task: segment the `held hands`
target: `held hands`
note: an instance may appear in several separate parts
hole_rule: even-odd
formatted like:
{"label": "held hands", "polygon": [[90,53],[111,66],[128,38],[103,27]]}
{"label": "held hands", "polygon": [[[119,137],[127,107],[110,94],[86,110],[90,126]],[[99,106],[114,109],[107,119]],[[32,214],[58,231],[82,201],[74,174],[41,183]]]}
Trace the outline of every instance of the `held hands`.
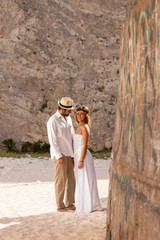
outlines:
{"label": "held hands", "polygon": [[78,166],[79,169],[83,168],[83,161],[79,161]]}
{"label": "held hands", "polygon": [[58,163],[62,165],[64,165],[64,161],[63,157],[62,157],[58,159]]}

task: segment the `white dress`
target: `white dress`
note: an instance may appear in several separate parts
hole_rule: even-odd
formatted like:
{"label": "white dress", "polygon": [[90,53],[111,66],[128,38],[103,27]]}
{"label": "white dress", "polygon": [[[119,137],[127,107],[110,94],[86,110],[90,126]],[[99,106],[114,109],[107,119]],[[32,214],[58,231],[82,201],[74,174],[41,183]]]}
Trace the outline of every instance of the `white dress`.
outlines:
{"label": "white dress", "polygon": [[[89,150],[87,150],[84,160],[83,164],[83,168],[79,169],[78,168],[78,164],[80,159],[83,146],[83,136],[78,134],[74,134],[74,152],[75,170],[77,186],[77,192],[78,194],[76,204],[76,209],[75,213],[77,214],[82,213],[88,213],[95,210],[102,210],[102,208],[100,203],[98,191],[97,186],[96,172],[95,171],[94,162],[91,154]],[[88,125],[86,124],[85,126],[88,132],[88,134],[90,130]]]}

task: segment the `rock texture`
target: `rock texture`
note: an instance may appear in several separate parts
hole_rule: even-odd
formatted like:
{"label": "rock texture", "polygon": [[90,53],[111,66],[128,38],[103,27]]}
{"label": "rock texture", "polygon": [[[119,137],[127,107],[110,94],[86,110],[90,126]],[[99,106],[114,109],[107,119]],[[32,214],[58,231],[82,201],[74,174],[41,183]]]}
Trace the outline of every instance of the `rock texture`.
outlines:
{"label": "rock texture", "polygon": [[121,37],[120,64],[120,85],[116,116],[115,129],[113,144],[113,159],[112,166],[110,170],[110,189],[108,205],[107,228],[106,240],[159,240],[160,238],[160,130],[160,62],[160,4],[160,0],[133,0],[128,1],[127,15],[124,28]]}
{"label": "rock texture", "polygon": [[1,128],[0,135],[1,149],[3,139],[13,138],[19,148],[22,142],[29,141],[31,142],[40,140],[47,141],[46,125],[47,119],[57,110],[57,100],[64,96],[69,96],[73,98],[76,104],[86,104],[91,108],[92,130],[90,145],[93,150],[99,150],[105,147],[110,148],[112,145],[112,136],[114,127],[115,107],[117,92],[119,73],[119,38],[126,11],[125,1],[119,0],[114,1],[94,0],[91,2],[87,0],[78,1],[74,0],[1,0],[0,5],[0,83],[1,87],[0,92],[0,116]]}

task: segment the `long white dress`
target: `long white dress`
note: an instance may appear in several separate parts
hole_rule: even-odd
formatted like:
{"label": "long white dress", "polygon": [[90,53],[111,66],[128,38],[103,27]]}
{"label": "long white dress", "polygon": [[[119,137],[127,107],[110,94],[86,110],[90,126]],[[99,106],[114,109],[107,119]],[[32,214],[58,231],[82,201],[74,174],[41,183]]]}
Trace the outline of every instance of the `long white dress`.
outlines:
{"label": "long white dress", "polygon": [[[83,136],[78,134],[74,134],[74,153],[75,169],[77,193],[78,193],[76,204],[76,209],[75,213],[77,214],[82,213],[88,213],[95,210],[102,210],[101,204],[100,203],[98,191],[97,186],[96,172],[95,171],[94,162],[91,154],[89,150],[87,150],[84,160],[83,164],[83,168],[79,169],[78,168],[78,164],[80,159],[83,146]],[[90,130],[88,125],[86,124],[85,126],[88,132],[88,134]]]}

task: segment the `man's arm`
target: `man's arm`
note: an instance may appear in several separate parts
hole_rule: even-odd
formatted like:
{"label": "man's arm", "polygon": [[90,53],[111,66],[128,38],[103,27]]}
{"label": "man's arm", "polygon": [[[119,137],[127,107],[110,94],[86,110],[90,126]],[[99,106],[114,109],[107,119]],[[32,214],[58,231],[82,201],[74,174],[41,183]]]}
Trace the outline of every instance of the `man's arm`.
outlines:
{"label": "man's arm", "polygon": [[[70,131],[71,129],[72,143],[72,147],[74,153],[74,140],[73,135],[74,137],[75,131],[72,123],[72,119],[69,115],[69,122],[71,126]],[[74,156],[75,155],[71,156],[74,162]]]}
{"label": "man's arm", "polygon": [[63,158],[62,153],[61,155],[60,149],[57,142],[56,126],[55,122],[51,119],[48,119],[50,120],[47,123],[47,130],[49,142],[54,152],[55,156],[55,157],[57,160],[61,158]]}

